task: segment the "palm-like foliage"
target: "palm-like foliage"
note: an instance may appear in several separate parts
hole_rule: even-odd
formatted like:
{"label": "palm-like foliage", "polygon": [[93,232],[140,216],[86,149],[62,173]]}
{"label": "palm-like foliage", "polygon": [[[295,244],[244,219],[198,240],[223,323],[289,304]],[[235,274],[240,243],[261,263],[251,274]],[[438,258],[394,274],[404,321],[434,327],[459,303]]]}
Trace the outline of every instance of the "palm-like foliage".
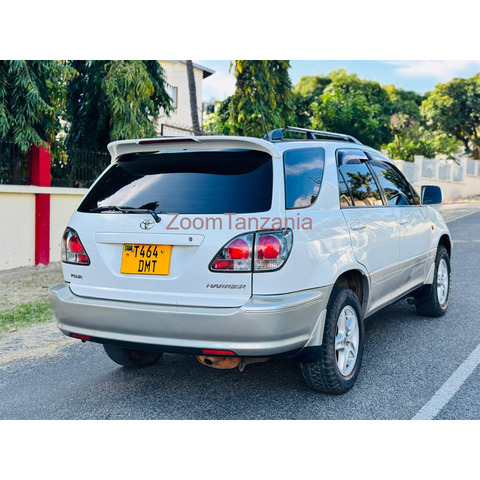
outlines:
{"label": "palm-like foliage", "polygon": [[78,72],[67,86],[67,99],[66,118],[68,122],[66,144],[69,151],[77,148],[103,151],[110,141],[122,139],[155,136],[156,132],[155,120],[161,109],[169,112],[171,100],[165,89],[166,83],[163,70],[158,61],[134,61],[72,61],[68,63]]}

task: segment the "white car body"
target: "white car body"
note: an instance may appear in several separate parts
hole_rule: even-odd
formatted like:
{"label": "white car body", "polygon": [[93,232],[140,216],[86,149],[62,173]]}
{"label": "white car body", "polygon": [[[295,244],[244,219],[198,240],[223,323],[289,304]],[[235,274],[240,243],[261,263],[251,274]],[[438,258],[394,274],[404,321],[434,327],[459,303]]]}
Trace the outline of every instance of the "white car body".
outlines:
{"label": "white car body", "polygon": [[[200,354],[207,349],[229,350],[239,357],[265,356],[301,353],[307,347],[319,347],[322,343],[328,300],[335,284],[351,286],[359,298],[363,317],[368,316],[423,286],[433,283],[437,247],[442,243],[451,252],[451,242],[447,226],[438,212],[427,205],[394,206],[384,205],[340,207],[337,153],[338,149],[358,149],[378,157],[380,153],[372,148],[347,141],[328,140],[273,141],[243,137],[203,136],[186,138],[118,141],[109,145],[113,166],[122,155],[145,152],[212,151],[242,149],[266,153],[272,158],[273,185],[271,207],[268,211],[234,215],[222,214],[158,214],[161,221],[146,231],[140,225],[145,219],[151,223],[152,216],[147,213],[128,215],[117,212],[88,213],[75,211],[68,226],[76,231],[90,261],[89,265],[62,264],[65,283],[52,289],[51,299],[60,329],[67,334],[103,343],[145,349]],[[275,218],[283,221],[280,229],[291,228],[293,241],[288,257],[279,270],[256,272],[222,272],[209,269],[212,260],[223,245],[242,233],[272,228]],[[320,190],[313,204],[303,208],[286,209],[284,152],[302,149],[324,149],[324,164]],[[133,275],[120,273],[124,244],[170,245],[172,249],[168,275]],[[246,229],[236,229],[244,217]]]}

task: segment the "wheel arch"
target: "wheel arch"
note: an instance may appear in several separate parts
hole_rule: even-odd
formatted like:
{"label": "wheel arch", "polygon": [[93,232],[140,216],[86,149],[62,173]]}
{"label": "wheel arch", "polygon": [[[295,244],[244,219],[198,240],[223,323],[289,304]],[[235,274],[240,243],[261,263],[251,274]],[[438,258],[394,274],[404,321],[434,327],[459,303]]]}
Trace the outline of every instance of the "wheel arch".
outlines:
{"label": "wheel arch", "polygon": [[369,294],[370,292],[368,279],[366,275],[360,270],[356,269],[352,269],[344,272],[337,278],[334,284],[334,288],[337,287],[343,287],[351,289],[356,295],[360,303],[362,310],[362,314],[365,314],[366,309],[368,304]]}
{"label": "wheel arch", "polygon": [[449,235],[445,234],[443,234],[440,238],[438,244],[438,246],[442,246],[446,249],[449,256],[451,258],[452,247],[452,243],[450,238]]}

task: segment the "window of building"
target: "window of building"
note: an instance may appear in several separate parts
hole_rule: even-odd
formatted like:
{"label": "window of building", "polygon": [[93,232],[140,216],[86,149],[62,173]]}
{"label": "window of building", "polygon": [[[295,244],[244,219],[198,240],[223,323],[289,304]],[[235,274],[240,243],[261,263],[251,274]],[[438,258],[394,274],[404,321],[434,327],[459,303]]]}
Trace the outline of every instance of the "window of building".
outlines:
{"label": "window of building", "polygon": [[172,100],[172,105],[173,109],[176,109],[178,104],[178,87],[172,87],[172,96],[171,94]]}

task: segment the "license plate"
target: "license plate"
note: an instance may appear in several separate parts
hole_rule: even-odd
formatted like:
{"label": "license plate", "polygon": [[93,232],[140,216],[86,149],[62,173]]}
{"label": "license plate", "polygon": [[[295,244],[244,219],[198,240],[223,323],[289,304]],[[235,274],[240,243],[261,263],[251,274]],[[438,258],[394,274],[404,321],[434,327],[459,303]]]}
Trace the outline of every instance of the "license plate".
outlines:
{"label": "license plate", "polygon": [[123,248],[121,268],[120,272],[123,274],[138,274],[161,275],[169,275],[169,269],[172,245],[147,245],[125,244]]}

